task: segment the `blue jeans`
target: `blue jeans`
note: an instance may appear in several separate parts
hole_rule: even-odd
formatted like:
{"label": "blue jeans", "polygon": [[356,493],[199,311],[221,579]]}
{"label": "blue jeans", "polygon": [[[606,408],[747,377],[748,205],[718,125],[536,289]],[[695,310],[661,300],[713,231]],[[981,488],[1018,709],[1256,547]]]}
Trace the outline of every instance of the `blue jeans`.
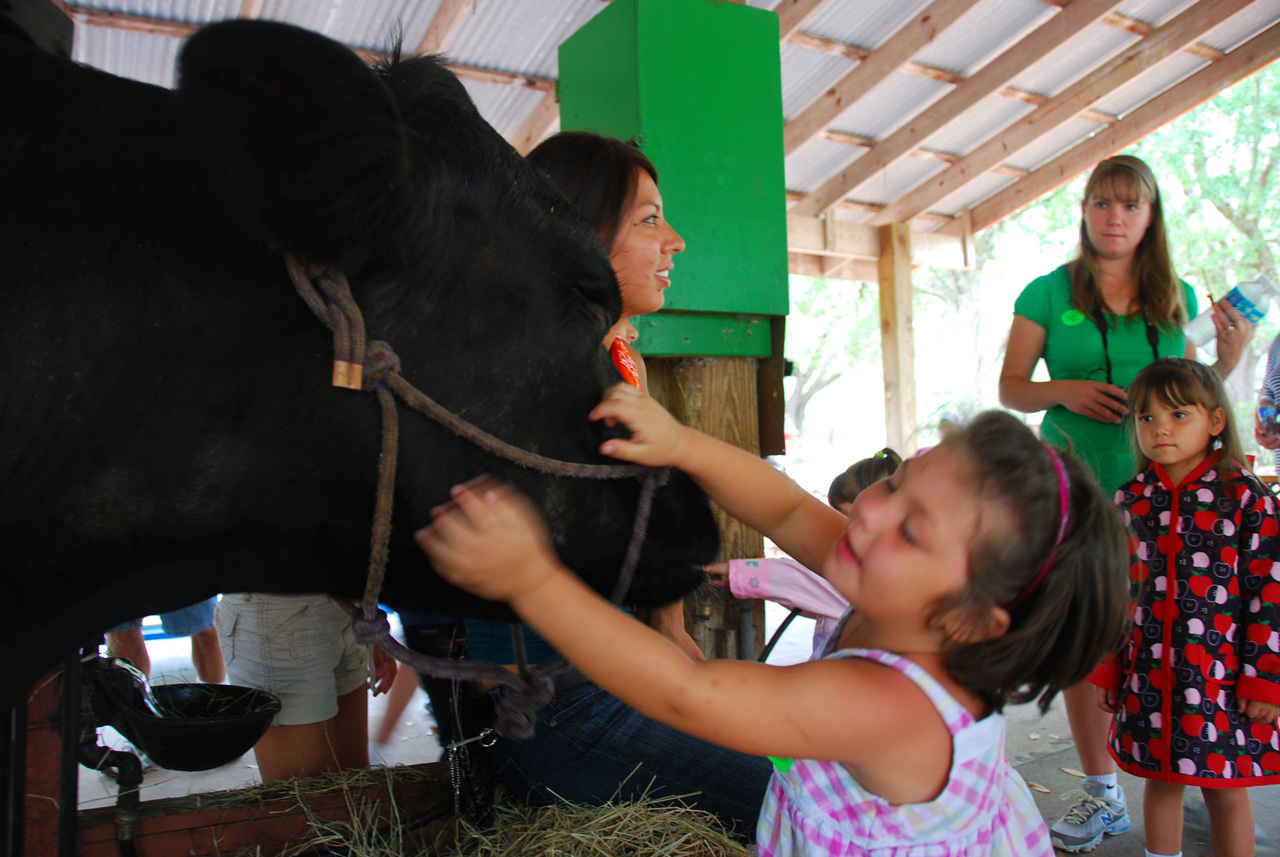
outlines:
{"label": "blue jeans", "polygon": [[650,797],[690,795],[683,801],[715,814],[740,838],[752,840],[773,766],[768,759],[739,753],[684,734],[642,715],[590,682],[561,692],[537,714],[535,737],[523,743],[502,739],[488,752],[498,778],[511,793],[539,806],[560,800],[597,806],[612,799],[635,800],[647,791]]}

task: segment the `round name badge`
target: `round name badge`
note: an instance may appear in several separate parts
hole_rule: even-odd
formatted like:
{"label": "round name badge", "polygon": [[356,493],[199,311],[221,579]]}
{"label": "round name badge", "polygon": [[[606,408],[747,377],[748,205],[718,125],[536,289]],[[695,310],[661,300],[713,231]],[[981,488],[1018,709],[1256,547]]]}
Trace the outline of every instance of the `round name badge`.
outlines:
{"label": "round name badge", "polygon": [[1075,326],[1083,323],[1086,319],[1085,315],[1078,310],[1073,308],[1067,310],[1062,314],[1061,319],[1062,323],[1066,326]]}

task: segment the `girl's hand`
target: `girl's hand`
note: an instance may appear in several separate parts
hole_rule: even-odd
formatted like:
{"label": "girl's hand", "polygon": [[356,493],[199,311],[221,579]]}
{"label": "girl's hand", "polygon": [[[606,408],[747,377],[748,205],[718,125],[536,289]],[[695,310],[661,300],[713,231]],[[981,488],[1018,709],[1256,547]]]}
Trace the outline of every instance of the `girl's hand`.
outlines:
{"label": "girl's hand", "polygon": [[414,534],[415,542],[427,553],[436,569],[446,581],[488,600],[514,601],[562,571],[539,513],[527,499],[510,487],[487,479],[453,487],[452,502],[432,510],[432,524]]}
{"label": "girl's hand", "polygon": [[1260,724],[1273,724],[1280,715],[1280,705],[1253,700],[1237,699],[1237,707],[1239,711],[1249,718],[1252,722]]}
{"label": "girl's hand", "polygon": [[378,646],[374,644],[372,651],[375,673],[371,688],[372,695],[384,694],[389,692],[393,683],[399,667],[398,663],[393,657]]}
{"label": "girl's hand", "polygon": [[1212,305],[1216,330],[1217,354],[1218,364],[1228,368],[1227,374],[1237,365],[1254,334],[1255,325],[1248,320],[1231,304],[1225,301],[1218,301]]}
{"label": "girl's hand", "polygon": [[1093,380],[1064,380],[1055,382],[1058,388],[1058,399],[1063,406],[1074,412],[1105,423],[1119,424],[1129,412],[1127,405],[1127,393],[1124,388]]}
{"label": "girl's hand", "polygon": [[721,587],[729,587],[729,563],[724,562],[704,566],[704,570],[709,577],[709,582],[714,585]]}
{"label": "girl's hand", "polygon": [[609,390],[600,404],[591,411],[589,419],[602,420],[608,425],[623,424],[631,433],[631,439],[610,439],[600,446],[600,453],[624,460],[649,466],[679,465],[678,460],[684,451],[686,434],[691,431],[682,425],[654,400],[645,393],[623,382]]}
{"label": "girl's hand", "polygon": [[1113,689],[1095,687],[1098,707],[1110,714],[1115,714],[1118,710],[1118,692]]}
{"label": "girl's hand", "polygon": [[1280,447],[1280,435],[1269,435],[1255,415],[1254,433],[1255,441],[1262,447],[1269,450],[1274,450]]}

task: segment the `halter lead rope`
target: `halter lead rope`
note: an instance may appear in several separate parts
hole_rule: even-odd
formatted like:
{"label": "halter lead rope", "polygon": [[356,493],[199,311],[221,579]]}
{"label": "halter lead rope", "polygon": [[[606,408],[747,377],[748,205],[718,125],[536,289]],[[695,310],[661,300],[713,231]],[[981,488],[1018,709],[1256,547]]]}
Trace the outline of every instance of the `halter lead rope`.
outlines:
{"label": "halter lead rope", "polygon": [[[497,664],[432,657],[406,648],[391,636],[385,614],[377,607],[388,556],[398,448],[398,417],[395,395],[411,407],[484,450],[524,467],[557,476],[602,479],[633,477],[642,479],[642,489],[631,537],[612,599],[617,605],[629,587],[639,559],[656,490],[666,482],[670,468],[649,468],[638,465],[596,465],[556,460],[515,447],[458,417],[407,382],[400,374],[400,360],[388,343],[378,340],[366,343],[364,320],[343,273],[320,268],[306,268],[291,257],[285,257],[290,277],[307,306],[334,334],[333,385],[348,389],[372,389],[378,396],[383,428],[369,567],[364,596],[359,607],[337,599],[353,616],[356,639],[365,644],[376,644],[407,666],[438,678],[487,681],[501,684],[507,689],[496,705],[498,735],[521,741],[533,736],[533,716],[553,695],[552,677],[568,669],[564,660],[526,670],[523,645],[516,647],[521,670],[519,676]],[[513,626],[513,641],[522,640],[518,626]]]}

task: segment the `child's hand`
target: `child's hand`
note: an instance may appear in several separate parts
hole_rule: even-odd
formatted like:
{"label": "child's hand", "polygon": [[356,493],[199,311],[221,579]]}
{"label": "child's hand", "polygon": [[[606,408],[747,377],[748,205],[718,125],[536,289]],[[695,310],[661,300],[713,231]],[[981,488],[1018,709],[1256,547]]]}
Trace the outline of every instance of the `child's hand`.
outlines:
{"label": "child's hand", "polygon": [[398,662],[389,654],[375,644],[372,648],[372,656],[375,667],[375,674],[370,686],[371,694],[375,696],[389,692],[399,668]]}
{"label": "child's hand", "polygon": [[631,432],[631,439],[610,439],[601,445],[600,450],[603,454],[624,460],[649,466],[660,466],[678,464],[678,459],[683,450],[682,437],[689,429],[683,426],[653,399],[625,382],[609,390],[600,404],[588,415],[591,420],[601,420],[611,426],[621,423]]}
{"label": "child's hand", "polygon": [[709,577],[709,582],[716,586],[725,587],[729,586],[729,564],[726,562],[722,562],[704,566],[704,570]]}
{"label": "child's hand", "polygon": [[1253,700],[1237,699],[1237,709],[1255,723],[1264,724],[1274,723],[1280,715],[1280,705]]}
{"label": "child's hand", "polygon": [[1095,687],[1098,707],[1110,714],[1115,714],[1118,710],[1118,692],[1113,689]]}
{"label": "child's hand", "polygon": [[545,526],[538,512],[526,498],[509,487],[487,479],[452,488],[453,501],[432,511],[433,520],[431,525],[415,533],[415,541],[430,557],[437,570],[445,580],[485,599],[510,602],[536,588],[559,571],[561,567],[552,550]]}

